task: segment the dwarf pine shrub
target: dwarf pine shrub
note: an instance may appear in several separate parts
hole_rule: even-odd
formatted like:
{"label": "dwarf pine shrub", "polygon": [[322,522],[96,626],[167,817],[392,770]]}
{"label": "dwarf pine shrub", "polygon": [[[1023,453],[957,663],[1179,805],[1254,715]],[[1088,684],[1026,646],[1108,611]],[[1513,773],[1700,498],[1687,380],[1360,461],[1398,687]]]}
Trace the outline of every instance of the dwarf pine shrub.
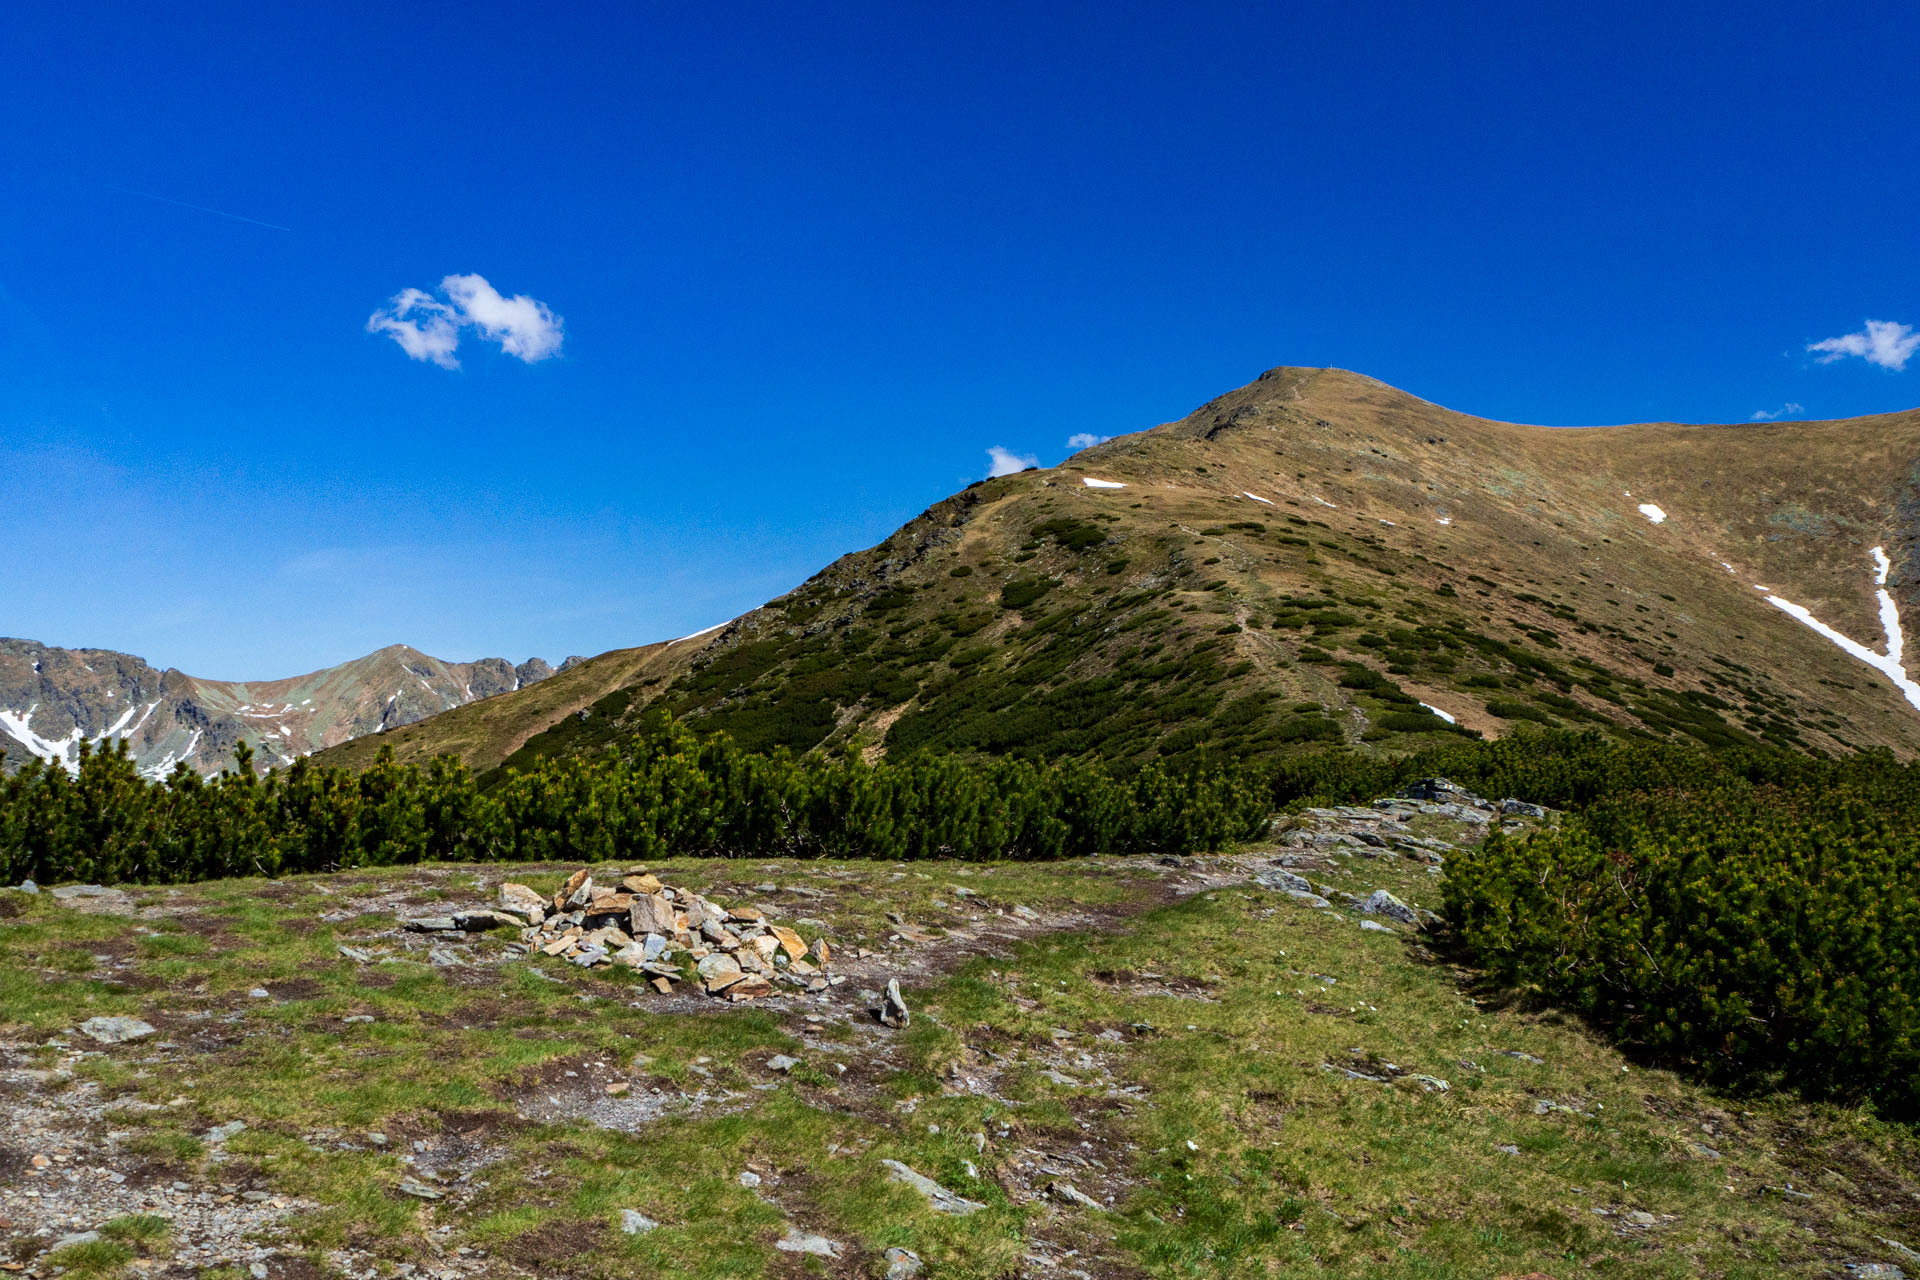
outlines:
{"label": "dwarf pine shrub", "polygon": [[1700,788],[1667,787],[1606,798],[1550,830],[1520,839],[1498,834],[1448,860],[1444,887],[1448,919],[1465,951],[1494,978],[1590,1016],[1662,1061],[1730,1082],[1789,1082],[1813,1094],[1874,1102],[1892,1115],[1920,1116],[1920,875],[1912,772],[1871,757],[1849,765],[1810,761],[1772,782],[1725,775]]}
{"label": "dwarf pine shrub", "polygon": [[384,749],[373,766],[357,774],[304,761],[256,777],[244,746],[234,769],[207,780],[180,766],[163,783],[142,779],[123,747],[83,752],[76,775],[34,760],[0,784],[0,881],[158,883],[449,860],[648,860],[681,855],[882,858],[1047,859],[1090,854],[1219,849],[1258,830],[1268,810],[1268,791],[1251,775],[1230,768],[1174,770],[1154,764],[1119,777],[1092,763],[918,754],[870,765],[844,753],[749,752],[723,733],[698,736],[663,712],[651,712],[613,751],[544,761],[529,771],[510,770],[484,791],[466,766],[450,758],[402,767]]}

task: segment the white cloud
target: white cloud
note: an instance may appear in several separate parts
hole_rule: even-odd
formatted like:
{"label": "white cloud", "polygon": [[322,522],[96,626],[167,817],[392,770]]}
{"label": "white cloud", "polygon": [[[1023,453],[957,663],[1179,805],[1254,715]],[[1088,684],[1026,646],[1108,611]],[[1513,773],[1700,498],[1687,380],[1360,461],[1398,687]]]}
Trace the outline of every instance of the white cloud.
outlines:
{"label": "white cloud", "polygon": [[484,338],[500,343],[504,352],[530,364],[558,354],[563,338],[562,320],[544,304],[524,294],[507,299],[478,274],[446,276],[441,287],[468,322],[476,326]]}
{"label": "white cloud", "polygon": [[1768,422],[1777,421],[1786,417],[1797,416],[1805,412],[1804,406],[1796,402],[1788,402],[1776,411],[1761,410],[1754,412],[1748,420],[1754,422]]}
{"label": "white cloud", "polygon": [[412,359],[430,361],[446,369],[459,368],[454,353],[458,345],[457,327],[449,307],[420,290],[408,288],[395,296],[387,307],[375,312],[367,321],[367,332],[388,333]]}
{"label": "white cloud", "polygon": [[1867,320],[1863,330],[1809,344],[1807,351],[1815,354],[1820,363],[1830,363],[1849,356],[1857,356],[1889,370],[1901,371],[1920,346],[1920,335],[1910,326],[1899,322]]}
{"label": "white cloud", "polygon": [[1078,450],[1090,447],[1102,443],[1111,438],[1083,432],[1070,436],[1067,441],[1068,447]]}
{"label": "white cloud", "polygon": [[367,320],[367,332],[388,334],[413,359],[433,362],[446,370],[460,367],[455,355],[463,328],[473,328],[481,339],[498,343],[504,352],[530,364],[558,354],[563,340],[563,322],[548,306],[526,295],[504,296],[479,274],[448,275],[440,283],[441,298],[415,288],[404,289]]}
{"label": "white cloud", "polygon": [[998,445],[987,448],[991,463],[988,478],[994,478],[1019,472],[1029,467],[1037,466],[1037,457],[1033,455],[1017,455]]}

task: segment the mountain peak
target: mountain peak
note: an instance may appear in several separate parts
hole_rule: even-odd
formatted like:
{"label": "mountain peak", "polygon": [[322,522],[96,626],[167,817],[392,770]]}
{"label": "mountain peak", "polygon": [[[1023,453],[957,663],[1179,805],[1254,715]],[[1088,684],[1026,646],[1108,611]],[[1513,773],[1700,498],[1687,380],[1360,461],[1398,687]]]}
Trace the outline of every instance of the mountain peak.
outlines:
{"label": "mountain peak", "polygon": [[1882,588],[1896,611],[1920,605],[1920,485],[1908,468],[1920,451],[1920,413],[1891,414],[1836,423],[1542,427],[1467,416],[1349,370],[1279,367],[1171,422],[1081,450],[1055,468],[985,480],[931,507],[873,548],[841,557],[801,586],[709,635],[601,658],[568,671],[567,695],[539,690],[414,726],[392,740],[402,756],[456,748],[480,765],[603,748],[645,707],[659,705],[756,746],[846,745],[869,752],[923,748],[1098,756],[1112,763],[1278,754],[1328,740],[1379,751],[1465,730],[1497,736],[1529,723],[1835,751],[1874,746],[1920,751],[1920,711],[1886,653],[1903,638],[1883,631]]}
{"label": "mountain peak", "polygon": [[364,734],[386,732],[452,708],[526,687],[553,674],[549,665],[537,658],[515,666],[498,657],[467,663],[448,663],[397,643],[337,666],[292,677],[250,681],[221,681],[156,670],[139,657],[102,649],[62,649],[26,640],[0,639],[0,748],[6,749],[5,768],[14,772],[31,757],[73,766],[82,743],[101,748],[123,741],[143,774],[159,779],[181,761],[203,775],[229,766],[235,745],[246,740],[261,765],[282,764]]}

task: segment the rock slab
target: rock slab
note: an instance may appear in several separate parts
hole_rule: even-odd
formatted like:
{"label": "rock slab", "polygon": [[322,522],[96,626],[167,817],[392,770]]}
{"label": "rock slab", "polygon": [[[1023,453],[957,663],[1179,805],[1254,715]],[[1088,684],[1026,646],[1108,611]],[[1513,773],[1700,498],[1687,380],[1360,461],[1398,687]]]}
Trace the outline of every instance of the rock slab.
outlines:
{"label": "rock slab", "polygon": [[102,1044],[115,1044],[141,1038],[154,1033],[156,1028],[140,1019],[122,1016],[97,1016],[80,1024],[79,1031]]}
{"label": "rock slab", "polygon": [[896,1160],[881,1160],[882,1166],[888,1170],[890,1180],[903,1183],[926,1197],[932,1209],[938,1212],[965,1216],[985,1208],[985,1204],[964,1198]]}

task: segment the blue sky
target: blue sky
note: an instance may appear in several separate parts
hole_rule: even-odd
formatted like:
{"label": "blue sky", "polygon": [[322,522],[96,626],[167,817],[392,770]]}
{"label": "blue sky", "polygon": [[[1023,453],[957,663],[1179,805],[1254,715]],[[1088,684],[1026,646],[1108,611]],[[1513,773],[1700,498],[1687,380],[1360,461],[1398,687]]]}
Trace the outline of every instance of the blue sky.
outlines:
{"label": "blue sky", "polygon": [[[305,671],[399,640],[447,658],[583,654],[683,634],[751,608],[986,471],[990,446],[1055,463],[1075,434],[1113,435],[1168,420],[1278,364],[1343,365],[1480,415],[1553,424],[1862,414],[1920,403],[1920,362],[1898,325],[1920,325],[1920,178],[1909,86],[1920,11],[1792,6],[466,5],[456,23],[414,6],[28,3],[0,15],[0,528],[0,634],[128,650],[198,674],[248,679]],[[408,288],[420,304],[398,319],[440,342],[420,360],[367,322]]]}

